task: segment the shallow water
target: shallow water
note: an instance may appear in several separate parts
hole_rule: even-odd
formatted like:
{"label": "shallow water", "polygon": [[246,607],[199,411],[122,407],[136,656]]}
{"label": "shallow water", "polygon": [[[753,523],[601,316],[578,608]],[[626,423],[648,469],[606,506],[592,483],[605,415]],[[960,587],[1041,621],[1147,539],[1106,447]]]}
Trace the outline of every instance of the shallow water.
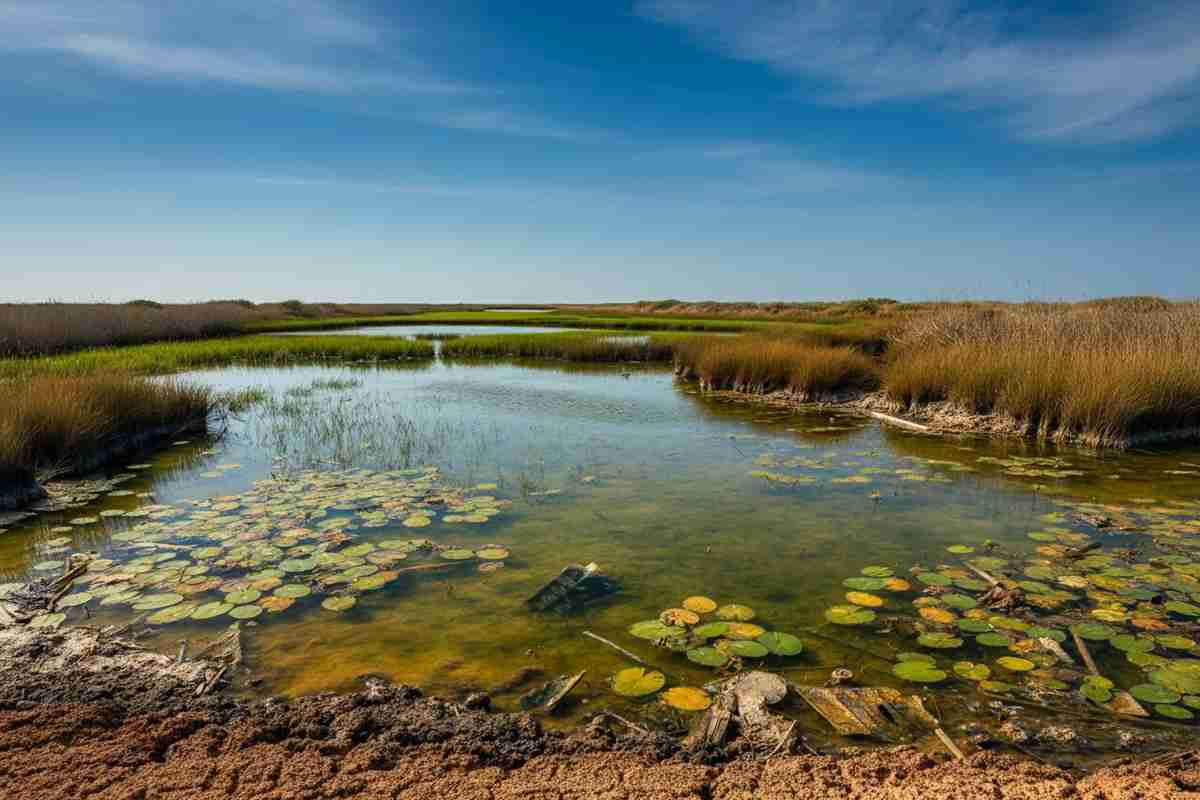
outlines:
{"label": "shallow water", "polygon": [[[274,474],[282,486],[306,469],[333,476],[352,469],[393,470],[437,467],[437,487],[461,487],[501,502],[483,522],[405,527],[396,519],[345,528],[356,544],[417,537],[472,550],[496,542],[512,551],[502,570],[480,573],[474,560],[450,571],[403,573],[382,588],[355,593],[357,606],[341,613],[323,609],[320,591],[282,612],[257,616],[246,640],[262,693],[294,694],[349,689],[362,674],[377,673],[448,696],[498,687],[524,667],[537,666],[549,677],[588,670],[561,718],[567,723],[608,704],[635,716],[660,707],[615,696],[606,679],[630,663],[581,633],[591,631],[636,652],[665,672],[669,686],[700,686],[718,674],[627,633],[630,626],[697,594],[754,608],[756,625],[800,636],[806,652],[765,662],[799,683],[822,683],[834,667],[849,667],[863,683],[922,690],[891,675],[891,659],[900,651],[921,651],[912,633],[829,625],[825,609],[846,602],[843,581],[869,565],[886,566],[912,583],[914,591],[887,593],[878,614],[915,617],[911,602],[924,587],[909,569],[962,568],[964,557],[946,549],[963,544],[1018,565],[1041,557],[1028,533],[1057,529],[1060,542],[1088,541],[1089,527],[1054,515],[1079,510],[1129,516],[1153,529],[1175,526],[1187,540],[1200,539],[1200,450],[1111,454],[1038,448],[1025,443],[933,438],[886,429],[851,416],[799,414],[705,397],[658,369],[437,364],[416,368],[224,369],[183,376],[224,389],[268,386],[275,398],[232,420],[223,438],[177,445],[143,460],[149,465],[120,486],[121,495],[19,524],[0,538],[0,567],[14,580],[49,572],[68,550],[45,544],[65,535],[50,528],[109,509],[129,511],[151,503],[173,507],[166,520],[189,519],[189,502],[241,496]],[[620,583],[620,594],[575,616],[531,613],[523,601],[567,564],[594,562]],[[111,537],[148,520],[114,517],[71,527],[69,547],[123,563],[148,552]],[[949,722],[984,716],[993,698],[952,677],[933,690],[939,711]],[[155,644],[166,648],[215,636],[231,621],[223,616],[203,623],[190,619],[156,627]],[[925,650],[947,667],[958,659],[993,664],[1007,651],[982,647],[966,638],[956,651]],[[1146,680],[1112,648],[1096,644],[1105,673],[1123,687]],[[99,606],[68,609],[70,620],[120,621],[134,615],[127,606]],[[1149,544],[1149,535],[1099,536],[1107,548]],[[528,685],[494,696],[497,707],[512,709]],[[1084,707],[1072,720],[1102,728],[1108,718]],[[811,713],[793,709],[819,742],[824,728]],[[1022,686],[1024,677],[992,666],[993,678]],[[216,530],[267,497],[217,517]],[[1054,464],[1005,461],[1014,457],[1061,458]],[[350,473],[351,487],[367,479]]]}
{"label": "shallow water", "polygon": [[480,335],[507,334],[558,333],[573,330],[560,327],[517,325],[489,325],[433,323],[417,323],[419,324],[399,325],[369,326],[339,329],[277,333],[271,335],[292,335],[297,336],[320,335],[358,335],[412,338],[418,334],[430,336],[447,335],[461,336]]}

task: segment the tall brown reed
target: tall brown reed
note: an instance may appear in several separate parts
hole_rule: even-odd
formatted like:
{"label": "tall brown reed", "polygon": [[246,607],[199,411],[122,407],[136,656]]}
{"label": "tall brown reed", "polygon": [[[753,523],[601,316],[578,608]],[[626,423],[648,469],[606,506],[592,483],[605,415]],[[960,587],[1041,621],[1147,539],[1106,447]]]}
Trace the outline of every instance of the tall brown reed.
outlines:
{"label": "tall brown reed", "polygon": [[62,377],[40,376],[25,380],[0,383],[0,482],[30,478],[38,470],[73,466],[96,457],[123,438],[165,427],[185,426],[205,419],[215,403],[211,391],[204,387],[118,374]]}
{"label": "tall brown reed", "polygon": [[873,389],[878,385],[877,365],[873,359],[855,348],[827,346],[796,337],[765,334],[748,334],[736,337],[703,337],[679,342],[676,346],[676,369],[683,375],[699,379],[706,388],[757,393],[788,391],[812,400],[832,394]]}
{"label": "tall brown reed", "polygon": [[1031,305],[991,310],[958,309],[913,320],[892,342],[884,385],[886,393],[897,402],[909,404],[948,400],[972,412],[1005,414],[1020,422],[1030,433],[1048,437],[1077,435],[1097,443],[1119,443],[1138,433],[1172,431],[1200,424],[1200,305],[1147,303],[1139,297],[1128,301],[1066,306]]}

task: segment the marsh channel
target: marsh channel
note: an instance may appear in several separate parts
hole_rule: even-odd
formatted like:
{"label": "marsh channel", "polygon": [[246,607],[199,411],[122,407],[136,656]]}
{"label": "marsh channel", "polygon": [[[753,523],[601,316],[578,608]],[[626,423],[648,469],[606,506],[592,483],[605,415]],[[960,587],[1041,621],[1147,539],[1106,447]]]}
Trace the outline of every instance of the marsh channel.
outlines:
{"label": "marsh channel", "polygon": [[[635,652],[664,674],[665,687],[703,687],[736,664],[775,671],[802,685],[820,685],[841,666],[860,684],[924,693],[949,730],[994,729],[1010,716],[1069,725],[1103,752],[1123,730],[1189,735],[1200,696],[1200,651],[1193,623],[1200,611],[1200,450],[1104,452],[1047,448],[1021,442],[923,436],[828,410],[800,413],[706,396],[659,367],[433,362],[420,366],[228,368],[180,376],[222,390],[264,388],[263,399],[230,418],[222,435],[175,444],[98,476],[79,489],[73,508],[0,523],[0,583],[61,572],[69,553],[92,552],[98,560],[44,625],[118,623],[149,613],[149,647],[172,653],[180,640],[210,639],[237,618],[246,626],[247,657],[257,680],[239,690],[255,697],[349,690],[363,674],[376,674],[450,698],[486,690],[500,710],[517,710],[522,693],[552,677],[586,670],[586,677],[549,724],[572,726],[600,707],[669,727],[686,725],[690,714],[664,705],[657,691],[635,698],[615,693],[611,677],[633,664],[582,633],[588,630]],[[532,611],[525,601],[566,565],[595,562],[620,590],[573,614]],[[664,648],[649,622],[696,596],[714,600],[704,658]],[[1071,627],[1088,641],[1106,680],[1086,680],[1082,664],[1068,670],[1028,641],[1050,636],[1072,650]],[[1011,611],[987,610],[980,599],[989,587],[968,565],[1018,581],[1027,603]],[[1119,720],[1096,704],[1110,692],[1136,687],[1149,720]],[[846,744],[800,703],[785,708],[814,744]],[[747,645],[764,632],[792,633],[804,651],[788,656]]]}

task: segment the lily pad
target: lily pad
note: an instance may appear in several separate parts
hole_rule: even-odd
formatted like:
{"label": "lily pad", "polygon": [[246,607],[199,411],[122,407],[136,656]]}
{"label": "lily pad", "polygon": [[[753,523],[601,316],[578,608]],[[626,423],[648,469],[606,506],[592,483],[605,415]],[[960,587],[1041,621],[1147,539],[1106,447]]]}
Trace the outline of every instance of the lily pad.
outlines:
{"label": "lily pad", "polygon": [[967,661],[961,661],[954,664],[953,669],[956,674],[966,679],[974,681],[981,681],[986,680],[990,677],[991,671],[986,665]]}
{"label": "lily pad", "polygon": [[784,656],[795,656],[804,651],[804,642],[794,635],[780,632],[768,632],[758,637],[757,641],[765,646],[772,654]]}
{"label": "lily pad", "polygon": [[729,662],[729,657],[724,653],[714,647],[706,646],[692,649],[687,651],[687,658],[695,663],[705,666],[712,667],[720,667]]}
{"label": "lily pad", "polygon": [[937,668],[932,664],[922,661],[901,661],[894,666],[892,671],[895,676],[904,680],[920,683],[935,683],[946,679],[947,673]]}
{"label": "lily pad", "polygon": [[246,590],[229,593],[225,597],[225,602],[237,606],[253,603],[261,597],[261,592],[254,589],[246,589]]}
{"label": "lily pad", "polygon": [[711,622],[695,627],[692,631],[692,635],[704,639],[708,639],[717,638],[725,635],[729,627],[729,623],[721,622]]}
{"label": "lily pad", "polygon": [[473,551],[467,549],[457,548],[440,551],[440,558],[452,561],[460,561],[472,559],[476,556]]}
{"label": "lily pad", "polygon": [[641,667],[633,667],[618,672],[613,679],[613,688],[616,693],[629,697],[640,697],[658,692],[665,684],[665,677],[661,672],[653,671],[648,671]]}
{"label": "lily pad", "polygon": [[994,632],[980,634],[975,637],[975,641],[979,644],[986,647],[1007,647],[1011,644],[1011,640],[1006,636],[1000,633]]}
{"label": "lily pad", "polygon": [[885,579],[869,577],[852,577],[843,580],[842,585],[847,588],[858,591],[877,591],[885,588],[887,582]]}
{"label": "lily pad", "polygon": [[845,599],[849,602],[855,605],[874,608],[882,606],[884,603],[883,599],[875,595],[858,591],[853,591],[846,593]]}
{"label": "lily pad", "polygon": [[1182,695],[1166,687],[1156,684],[1150,683],[1148,684],[1141,684],[1131,687],[1129,691],[1135,698],[1144,702],[1154,704],[1170,704],[1178,702]]}
{"label": "lily pad", "polygon": [[192,602],[190,603],[182,603],[162,609],[147,617],[147,622],[151,624],[169,624],[181,621],[189,617],[197,607],[196,603]]}
{"label": "lily pad", "polygon": [[57,604],[57,608],[67,608],[80,606],[84,605],[93,599],[94,595],[88,592],[79,592],[74,594],[68,595],[59,600]]}
{"label": "lily pad", "polygon": [[1179,720],[1190,720],[1194,718],[1194,714],[1190,711],[1178,705],[1162,704],[1155,704],[1154,711],[1161,716],[1172,719]]}
{"label": "lily pad", "polygon": [[302,584],[285,584],[274,589],[274,595],[285,598],[294,599],[302,598],[310,595],[312,591],[309,586]]}
{"label": "lily pad", "polygon": [[717,608],[717,604],[709,598],[701,596],[692,596],[685,599],[681,604],[683,608],[697,614],[705,614],[710,613]]}
{"label": "lily pad", "polygon": [[184,596],[179,594],[171,593],[144,595],[133,604],[133,608],[139,611],[153,611],[168,607],[179,603],[184,600]]}
{"label": "lily pad", "polygon": [[656,641],[666,638],[678,638],[686,635],[686,631],[679,627],[669,626],[658,620],[649,620],[636,623],[629,628],[628,632],[634,637],[651,641]]}
{"label": "lily pad", "polygon": [[825,619],[832,624],[850,626],[868,624],[876,619],[876,613],[872,610],[852,605],[837,605],[825,610]]}
{"label": "lily pad", "polygon": [[952,649],[962,646],[963,640],[947,633],[933,632],[921,634],[917,640],[920,645],[931,648],[938,649]]}
{"label": "lily pad", "polygon": [[1036,666],[1034,662],[1027,659],[1010,656],[1004,656],[997,659],[997,664],[1007,670],[1015,672],[1025,672],[1033,670]]}
{"label": "lily pad", "polygon": [[340,612],[348,610],[356,605],[356,599],[351,596],[337,596],[326,598],[321,604],[322,608],[327,610]]}
{"label": "lily pad", "polygon": [[750,623],[730,623],[727,628],[726,635],[729,639],[748,640],[756,639],[766,633],[765,629],[758,625]]}
{"label": "lily pad", "polygon": [[511,555],[508,549],[500,547],[491,547],[489,548],[483,548],[475,551],[475,555],[479,558],[486,561],[498,561],[506,559]]}
{"label": "lily pad", "polygon": [[916,575],[916,579],[922,583],[931,586],[949,586],[953,583],[952,579],[940,574],[928,572],[926,573],[920,573]]}
{"label": "lily pad", "polygon": [[204,620],[211,619],[226,614],[233,609],[233,605],[219,601],[214,601],[205,603],[195,608],[191,613],[192,618],[198,620]]}
{"label": "lily pad", "polygon": [[246,605],[238,605],[228,612],[229,616],[235,619],[244,620],[252,619],[260,615],[265,610],[259,605],[250,604]]}
{"label": "lily pad", "polygon": [[863,576],[875,578],[889,578],[893,576],[893,571],[890,567],[884,566],[868,566],[859,571]]}
{"label": "lily pad", "polygon": [[692,712],[706,710],[711,704],[711,699],[708,694],[699,689],[691,687],[674,687],[661,694],[661,700],[667,705],[682,711]]}
{"label": "lily pad", "polygon": [[747,658],[760,658],[768,655],[769,651],[767,647],[757,641],[751,640],[724,640],[719,646],[727,652],[740,657]]}
{"label": "lily pad", "polygon": [[1170,664],[1164,668],[1155,670],[1149,674],[1149,678],[1152,683],[1165,687],[1181,694],[1200,694],[1200,674],[1184,672],[1176,669]]}
{"label": "lily pad", "polygon": [[1083,639],[1091,641],[1106,641],[1119,633],[1110,626],[1098,623],[1083,623],[1072,626],[1071,630]]}
{"label": "lily pad", "polygon": [[42,614],[30,620],[27,627],[40,629],[45,628],[57,628],[66,618],[66,614],[59,612]]}
{"label": "lily pad", "polygon": [[746,622],[755,618],[755,612],[750,608],[744,605],[730,604],[720,607],[717,611],[717,615],[721,620]]}

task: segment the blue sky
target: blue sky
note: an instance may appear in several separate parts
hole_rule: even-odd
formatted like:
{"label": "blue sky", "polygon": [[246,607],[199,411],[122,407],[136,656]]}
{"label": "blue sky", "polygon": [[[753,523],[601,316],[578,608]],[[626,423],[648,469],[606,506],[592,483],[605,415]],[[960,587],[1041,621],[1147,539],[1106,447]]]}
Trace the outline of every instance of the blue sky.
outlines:
{"label": "blue sky", "polygon": [[1124,293],[1200,296],[1200,0],[1037,4],[888,0],[636,0],[604,3],[321,0],[0,0],[0,299],[122,300],[144,296],[178,301],[222,297],[358,301],[600,301],[649,298],[792,300],[885,296],[907,299],[1067,299]]}

